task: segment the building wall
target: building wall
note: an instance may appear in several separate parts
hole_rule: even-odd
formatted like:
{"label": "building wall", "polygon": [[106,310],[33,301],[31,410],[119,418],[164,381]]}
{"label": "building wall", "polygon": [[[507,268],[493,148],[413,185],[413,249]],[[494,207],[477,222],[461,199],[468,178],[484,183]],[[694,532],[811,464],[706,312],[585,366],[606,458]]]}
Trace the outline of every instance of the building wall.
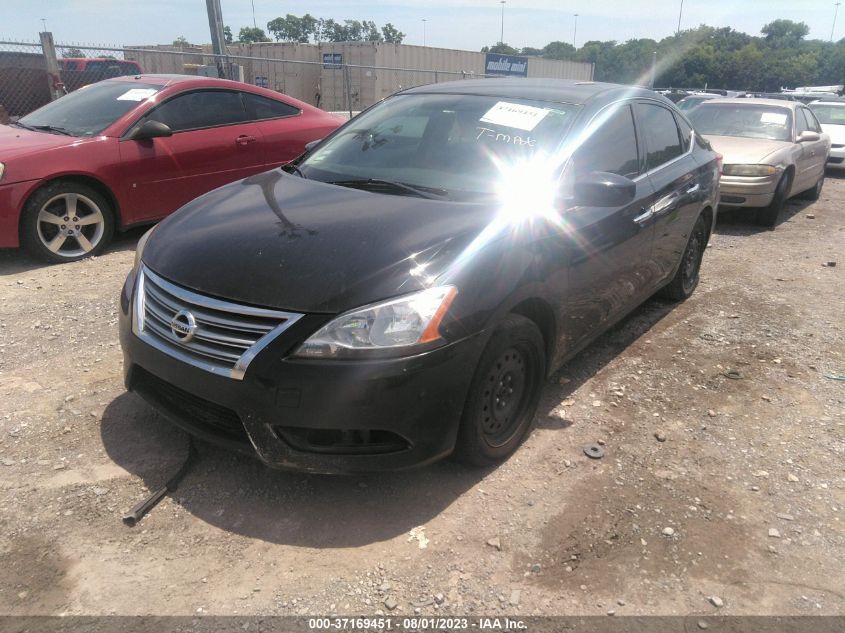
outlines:
{"label": "building wall", "polygon": [[[318,44],[280,43],[237,44],[227,46],[234,62],[244,68],[244,81],[251,84],[264,83],[270,88],[330,111],[348,109],[347,91],[351,97],[353,110],[361,110],[399,90],[419,85],[483,76],[486,55],[480,52],[396,44],[361,42],[327,42]],[[171,55],[154,52],[144,53],[128,51],[125,56],[140,63],[145,72],[196,74],[198,67],[213,62],[210,46],[185,48],[185,55]],[[592,80],[593,64],[529,57],[528,76],[584,80]],[[327,53],[341,53],[344,64],[351,65],[347,70],[322,66],[323,56]],[[178,46],[142,46],[138,47],[154,51],[180,51]]]}

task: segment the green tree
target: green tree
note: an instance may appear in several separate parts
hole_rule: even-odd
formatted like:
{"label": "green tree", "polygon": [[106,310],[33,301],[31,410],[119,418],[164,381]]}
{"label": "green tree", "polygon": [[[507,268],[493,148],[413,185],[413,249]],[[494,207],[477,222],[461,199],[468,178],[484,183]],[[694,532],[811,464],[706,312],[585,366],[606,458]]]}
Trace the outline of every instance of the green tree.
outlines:
{"label": "green tree", "polygon": [[546,58],[561,60],[566,60],[575,58],[576,54],[576,48],[571,44],[560,41],[553,41],[546,45],[542,50],[542,56]]}
{"label": "green tree", "polygon": [[278,41],[282,41],[306,43],[314,34],[318,24],[318,20],[309,14],[299,17],[288,13],[284,18],[280,17],[274,19],[267,23],[267,29],[274,37]]}
{"label": "green tree", "polygon": [[793,47],[798,45],[809,33],[809,28],[804,22],[796,22],[784,19],[779,19],[765,25],[761,30],[766,40],[770,45],[780,47]]}
{"label": "green tree", "polygon": [[178,36],[173,42],[173,46],[184,48],[192,45],[188,41],[184,36]]}
{"label": "green tree", "polygon": [[491,53],[507,55],[515,55],[519,54],[519,50],[505,43],[499,42],[493,46],[484,46],[480,51],[486,53]]}
{"label": "green tree", "polygon": [[265,42],[270,40],[263,29],[254,27],[242,27],[239,32],[238,39],[239,42],[244,43]]}
{"label": "green tree", "polygon": [[391,23],[386,23],[381,29],[383,40],[388,43],[401,44],[407,34],[400,31]]}
{"label": "green tree", "polygon": [[64,57],[71,58],[85,58],[86,56],[81,49],[76,47],[72,47],[63,50]]}
{"label": "green tree", "polygon": [[233,35],[230,27],[228,26],[224,26],[224,35],[225,43],[228,44],[232,44],[233,42]]}

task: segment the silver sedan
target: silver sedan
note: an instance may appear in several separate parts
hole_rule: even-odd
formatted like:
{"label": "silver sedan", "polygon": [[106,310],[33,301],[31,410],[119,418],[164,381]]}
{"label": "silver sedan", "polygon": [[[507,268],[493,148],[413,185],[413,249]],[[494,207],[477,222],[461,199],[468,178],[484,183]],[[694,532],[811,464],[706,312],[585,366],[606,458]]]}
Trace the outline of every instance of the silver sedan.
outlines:
{"label": "silver sedan", "polygon": [[811,110],[802,103],[767,99],[718,99],[703,103],[687,114],[697,131],[709,141],[715,150],[723,156],[723,169],[720,187],[720,207],[757,207],[757,224],[769,227],[776,226],[787,199],[800,193],[813,200],[819,197],[824,183],[825,163],[830,152],[831,142]]}

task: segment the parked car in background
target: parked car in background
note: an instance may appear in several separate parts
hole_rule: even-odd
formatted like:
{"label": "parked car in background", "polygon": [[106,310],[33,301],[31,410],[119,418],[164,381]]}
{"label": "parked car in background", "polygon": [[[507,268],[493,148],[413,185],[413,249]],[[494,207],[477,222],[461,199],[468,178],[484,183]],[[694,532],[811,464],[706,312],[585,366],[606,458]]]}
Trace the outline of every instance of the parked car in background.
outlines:
{"label": "parked car in background", "polygon": [[690,297],[698,284],[700,263],[714,222],[719,176],[718,158],[671,102],[648,90],[607,84],[546,79],[487,79],[441,83],[404,90],[360,114],[289,166],[238,181],[193,201],[144,236],[121,295],[120,337],[124,352],[126,385],[188,432],[259,458],[270,466],[318,472],[348,472],[408,468],[454,453],[473,464],[493,464],[510,456],[529,432],[547,376],[658,290],[676,301]]}
{"label": "parked car in background", "polygon": [[306,143],[326,136],[343,121],[318,109],[273,91],[226,80],[170,75],[142,75],[111,79],[87,86],[39,109],[9,126],[0,126],[0,247],[25,246],[31,253],[52,262],[73,261],[99,252],[109,242],[114,230],[157,221],[193,199],[217,187],[288,162],[303,152]]}
{"label": "parked car in background", "polygon": [[707,93],[695,93],[683,98],[676,104],[679,109],[684,112],[688,112],[703,103],[710,100],[724,98],[720,95]]}
{"label": "parked car in background", "polygon": [[840,100],[831,100],[817,101],[808,105],[821,125],[822,130],[829,135],[831,142],[830,152],[826,166],[839,169],[845,168],[845,130],[845,99]]}
{"label": "parked car in background", "polygon": [[818,199],[824,183],[825,165],[830,149],[830,138],[823,131],[812,111],[803,103],[763,99],[722,99],[702,104],[688,113],[697,131],[702,134],[723,157],[720,204],[725,207],[750,207],[759,209],[756,216],[758,224],[768,227],[775,227],[788,198],[800,194],[811,200]]}

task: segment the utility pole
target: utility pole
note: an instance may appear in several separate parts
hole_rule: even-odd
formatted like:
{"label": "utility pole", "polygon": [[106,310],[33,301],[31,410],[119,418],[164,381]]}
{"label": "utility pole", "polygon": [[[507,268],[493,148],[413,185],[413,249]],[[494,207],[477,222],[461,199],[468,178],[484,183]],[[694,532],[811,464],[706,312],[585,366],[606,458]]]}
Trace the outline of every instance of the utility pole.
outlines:
{"label": "utility pole", "polygon": [[255,15],[254,0],[251,0],[252,8],[252,12],[253,18],[254,28],[257,28],[256,18]]}
{"label": "utility pole", "polygon": [[422,19],[423,27],[423,45],[425,48],[426,44],[426,24],[427,20],[424,18]]}
{"label": "utility pole", "polygon": [[681,26],[681,22],[683,9],[683,0],[681,0],[679,13],[678,24],[676,32],[676,35],[679,35]]}
{"label": "utility pole", "polygon": [[832,42],[833,40],[835,25],[837,17],[838,11],[838,7],[840,6],[841,2],[836,2],[834,6],[835,6],[835,10],[832,27],[831,32],[830,41]]}
{"label": "utility pole", "polygon": [[[220,0],[206,0],[211,39],[213,53],[217,56],[221,56],[226,54],[225,43],[225,37],[223,29],[222,8],[221,10]],[[223,78],[227,77],[221,57],[215,57],[219,77]]]}
{"label": "utility pole", "polygon": [[577,28],[577,19],[578,21],[579,14],[575,13],[574,16],[573,40],[573,47],[577,48],[576,44]]}
{"label": "utility pole", "polygon": [[501,26],[500,43],[504,43],[503,33],[504,31],[504,11],[506,0],[500,0],[501,8]]}

